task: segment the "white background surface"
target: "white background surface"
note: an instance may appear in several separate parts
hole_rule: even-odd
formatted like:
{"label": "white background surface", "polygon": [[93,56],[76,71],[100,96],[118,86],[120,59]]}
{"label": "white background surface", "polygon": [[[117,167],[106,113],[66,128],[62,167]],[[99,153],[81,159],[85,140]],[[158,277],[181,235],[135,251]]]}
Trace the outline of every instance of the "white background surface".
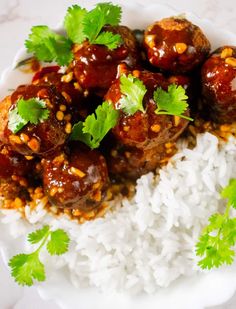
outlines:
{"label": "white background surface", "polygon": [[[67,7],[74,3],[84,5],[98,2],[100,1],[85,1],[81,0],[76,1],[60,0],[0,0],[0,36],[1,40],[0,51],[0,74],[7,66],[11,65],[13,58],[18,50],[22,45],[29,32],[31,26],[39,24],[46,24],[53,27],[61,21],[65,12]],[[143,3],[158,3],[167,4],[175,8],[180,13],[190,11],[200,17],[210,19],[217,27],[236,32],[236,23],[235,12],[236,14],[235,0],[169,0],[163,1],[151,0],[135,0],[132,2]],[[8,271],[4,266],[3,262],[0,257],[0,309],[58,309],[58,306],[51,302],[42,301],[34,288],[20,288],[11,279]],[[229,304],[217,307],[219,309],[231,309],[236,308],[236,296]],[[119,0],[120,3],[127,1]]]}

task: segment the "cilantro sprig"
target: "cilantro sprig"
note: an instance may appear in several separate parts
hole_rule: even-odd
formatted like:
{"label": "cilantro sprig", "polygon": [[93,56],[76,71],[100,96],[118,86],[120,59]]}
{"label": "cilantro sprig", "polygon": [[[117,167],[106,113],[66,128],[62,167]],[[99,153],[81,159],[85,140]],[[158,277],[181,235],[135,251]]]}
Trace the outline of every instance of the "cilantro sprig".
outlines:
{"label": "cilantro sprig", "polygon": [[83,29],[83,21],[85,17],[88,12],[85,8],[82,8],[78,5],[72,5],[74,6],[68,8],[67,13],[64,19],[64,26],[66,30],[68,36],[71,40],[72,42],[80,44],[86,39]]}
{"label": "cilantro sprig", "polygon": [[[187,101],[188,97],[186,94],[185,89],[181,86],[177,86],[176,84],[172,84],[168,86],[168,91],[163,90],[162,88],[158,88],[154,91],[153,95],[153,99],[157,106],[155,113],[159,115],[175,115],[186,119],[192,121],[193,119],[184,115],[184,113],[187,109],[188,105]],[[124,75],[121,75],[120,80],[120,89],[122,96],[118,103],[118,108],[128,115],[132,115],[138,111],[145,112],[143,104],[143,100],[146,93],[147,89],[142,80],[130,74],[128,76]]]}
{"label": "cilantro sprig", "polygon": [[39,256],[41,251],[45,245],[47,250],[50,255],[61,255],[67,252],[70,240],[67,234],[64,230],[60,229],[53,231],[50,230],[49,226],[45,225],[44,227],[28,235],[28,241],[32,244],[36,244],[40,243],[39,247],[36,250],[29,254],[19,254],[11,258],[9,262],[9,266],[11,269],[11,275],[19,285],[23,285],[32,286],[35,280],[41,282],[46,280],[45,268],[41,261]]}
{"label": "cilantro sprig", "polygon": [[114,109],[112,105],[105,101],[102,105],[100,105],[96,108],[95,112],[87,117],[84,122],[80,121],[73,126],[71,135],[69,139],[74,140],[81,141],[93,149],[98,148],[102,140],[109,131],[111,129],[115,126],[118,120],[119,115],[118,111]]}
{"label": "cilantro sprig", "polygon": [[14,134],[21,130],[23,127],[29,123],[33,124],[37,124],[44,121],[44,120],[48,119],[50,113],[46,106],[45,102],[36,98],[32,98],[27,100],[25,100],[21,98],[17,101],[16,106],[14,109],[9,111],[9,116],[8,127]]}
{"label": "cilantro sprig", "polygon": [[122,94],[122,96],[119,102],[119,108],[121,108],[126,114],[131,115],[138,111],[144,112],[143,101],[144,96],[147,91],[146,87],[145,86],[141,80],[129,74],[128,76],[122,75],[120,78],[120,90]]}
{"label": "cilantro sprig", "polygon": [[114,35],[113,33],[109,32],[101,32],[103,27],[106,25],[114,26],[119,24],[121,19],[121,7],[110,3],[98,3],[95,8],[86,14],[82,23],[83,25],[83,32],[85,36],[91,44],[95,44],[106,45],[109,49],[113,49],[123,42],[119,34]]}
{"label": "cilantro sprig", "polygon": [[188,97],[185,92],[185,89],[181,86],[177,86],[176,84],[172,84],[168,86],[168,91],[164,91],[163,89],[159,88],[156,89],[154,93],[154,100],[157,104],[157,108],[155,112],[158,115],[171,115],[178,116],[187,120],[192,121],[193,121],[193,119],[184,115],[184,112],[188,109],[188,105],[187,101]]}
{"label": "cilantro sprig", "polygon": [[25,42],[25,44],[27,51],[34,54],[38,60],[48,62],[54,61],[61,65],[68,65],[73,59],[72,47],[74,43],[80,44],[87,39],[91,44],[106,45],[110,50],[117,48],[122,42],[122,37],[118,34],[114,34],[111,32],[102,30],[105,25],[110,25],[114,26],[119,24],[121,19],[121,13],[122,11],[120,6],[109,3],[99,3],[93,10],[89,11],[77,5],[74,5],[68,8],[66,15],[64,18],[64,27],[68,36],[60,35],[45,25],[34,26],[31,28],[31,32],[28,38]]}
{"label": "cilantro sprig", "polygon": [[72,50],[71,52],[72,41],[64,36],[60,35],[53,31],[47,26],[43,25],[39,26],[34,26],[31,28],[31,32],[29,36],[28,40],[25,41],[25,46],[27,49],[27,51],[34,54],[38,60],[48,62],[56,61],[60,65],[66,65],[72,61],[73,57]]}
{"label": "cilantro sprig", "polygon": [[112,32],[108,31],[104,31],[99,34],[93,42],[93,44],[102,45],[104,45],[108,47],[108,49],[112,50],[117,48],[122,42],[122,39],[120,35],[118,34],[113,34]]}
{"label": "cilantro sprig", "polygon": [[225,211],[222,215],[218,213],[214,214],[209,218],[209,222],[208,226],[203,229],[202,233],[198,242],[196,245],[196,255],[202,258],[197,264],[203,269],[210,269],[214,267],[218,268],[220,266],[224,264],[228,265],[232,264],[235,256],[235,252],[232,247],[236,244],[236,218],[230,217],[230,211],[232,207],[236,209],[236,179],[231,179],[228,185],[223,189],[221,193],[221,197],[228,199]]}

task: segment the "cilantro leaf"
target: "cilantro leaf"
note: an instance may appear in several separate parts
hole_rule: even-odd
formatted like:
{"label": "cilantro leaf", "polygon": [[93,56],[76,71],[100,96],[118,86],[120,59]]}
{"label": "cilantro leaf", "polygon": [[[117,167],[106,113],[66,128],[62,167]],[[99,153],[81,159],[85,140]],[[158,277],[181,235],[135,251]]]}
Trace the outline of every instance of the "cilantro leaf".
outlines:
{"label": "cilantro leaf", "polygon": [[73,126],[72,133],[70,137],[71,140],[78,140],[83,142],[93,149],[99,147],[100,143],[107,133],[111,129],[116,125],[119,115],[118,111],[114,109],[112,105],[105,101],[102,105],[98,106],[94,113],[90,115],[86,118],[84,122],[79,122]]}
{"label": "cilantro leaf", "polygon": [[47,119],[48,119],[49,115],[49,111],[46,107],[46,103],[43,101],[36,98],[32,98],[27,100],[25,100],[21,98],[17,103],[15,108],[13,110],[9,111],[9,116],[8,127],[14,134],[21,130],[22,128],[30,122],[32,124],[39,124],[37,123],[42,122]]}
{"label": "cilantro leaf", "polygon": [[231,179],[227,187],[224,188],[221,193],[221,197],[229,199],[224,214],[215,214],[210,217],[208,226],[204,228],[197,244],[196,245],[196,255],[202,258],[198,263],[199,266],[204,269],[210,269],[214,267],[218,267],[224,264],[228,265],[232,264],[235,256],[235,253],[232,247],[236,244],[236,218],[230,218],[230,210],[231,206],[236,208],[236,200],[235,196],[236,188],[236,179]]}
{"label": "cilantro leaf", "polygon": [[18,112],[17,108],[13,108],[15,109],[9,111],[9,115],[8,126],[9,130],[11,130],[14,134],[21,130],[27,123],[27,121],[22,118],[18,113]]}
{"label": "cilantro leaf", "polygon": [[204,234],[201,236],[199,241],[196,246],[196,252],[198,256],[205,256],[198,264],[203,268],[207,268],[218,267],[225,263],[226,264],[230,264],[233,262],[234,252],[230,247],[235,243],[236,238],[230,233],[236,234],[236,226],[231,219],[225,218],[225,216],[220,214],[216,214],[211,216],[209,220],[209,224],[205,230]]}
{"label": "cilantro leaf", "polygon": [[83,130],[84,126],[84,122],[80,121],[78,123],[74,124],[73,129],[72,127],[72,132],[70,136],[70,140],[75,140],[80,141],[92,148],[92,146],[90,146],[91,142],[91,135],[87,133],[84,133]]}
{"label": "cilantro leaf", "polygon": [[[105,45],[109,48],[111,40],[113,41],[112,45],[111,45],[113,49],[117,47],[122,41],[122,40],[119,34],[102,35],[102,37],[100,33],[102,29],[105,25],[112,25],[114,26],[119,24],[121,17],[121,10],[120,6],[114,5],[110,3],[100,3],[92,10],[87,13],[83,20],[83,32],[85,36],[91,44],[96,44]],[[115,36],[116,38],[112,40],[111,35]],[[119,36],[119,41],[118,39]]]}
{"label": "cilantro leaf", "polygon": [[31,98],[33,99],[23,100],[25,99],[20,99],[17,103],[18,114],[26,121],[36,125],[44,120],[48,119],[49,115],[49,111],[46,107],[46,103],[45,102],[35,98]]}
{"label": "cilantro leaf", "polygon": [[[203,269],[210,269],[214,267],[218,268],[224,264],[230,265],[233,261],[235,254],[233,250],[229,248],[231,247],[224,241],[226,240],[220,240],[217,236],[217,239],[213,237],[210,237],[208,241],[208,245],[205,251],[205,257],[201,260],[199,261],[198,265]],[[198,245],[199,246],[201,246],[201,239]],[[212,244],[214,245],[209,245],[210,242],[214,243]]]}
{"label": "cilantro leaf", "polygon": [[69,239],[69,238],[66,232],[61,229],[59,229],[51,233],[51,238],[47,244],[47,248],[48,252],[52,255],[59,255],[63,254],[68,251]]}
{"label": "cilantro leaf", "polygon": [[50,50],[46,44],[44,44],[44,40],[48,40],[48,38],[54,37],[54,33],[46,26],[41,25],[43,26],[33,26],[31,29],[31,33],[29,36],[28,40],[26,40],[25,45],[28,51],[34,53],[37,57],[40,60],[49,61],[49,62],[53,61],[54,57],[54,56],[50,51]]}
{"label": "cilantro leaf", "polygon": [[[60,38],[56,39],[51,38],[48,43],[48,45],[52,53],[54,53],[54,61],[58,63],[60,66],[64,66],[69,64],[73,59],[73,54],[71,50],[72,44],[72,43],[69,39],[63,38],[65,37],[60,36]],[[46,41],[45,44],[47,44]]]}
{"label": "cilantro leaf", "polygon": [[187,101],[188,97],[185,92],[185,89],[181,86],[177,86],[176,84],[172,84],[168,86],[168,91],[164,91],[163,89],[159,88],[157,88],[154,92],[154,101],[156,102],[157,106],[155,113],[160,115],[164,114],[169,115],[174,115],[192,121],[193,119],[182,114],[187,110],[188,106],[188,105]]}
{"label": "cilantro leaf", "polygon": [[[44,266],[40,260],[39,256],[40,252],[47,242],[50,249],[50,254],[61,254],[65,253],[68,249],[69,238],[67,234],[63,230],[59,229],[55,231],[50,231],[49,226],[44,226],[43,228],[36,231],[28,235],[28,241],[33,244],[41,242],[38,248],[33,252],[29,254],[19,254],[11,258],[8,265],[11,269],[11,275],[19,285],[25,285],[30,286],[34,284],[34,279],[40,282],[46,280],[45,270]],[[48,241],[49,237],[51,239]]]}
{"label": "cilantro leaf", "polygon": [[104,25],[107,24],[114,26],[118,25],[120,23],[121,19],[122,10],[120,6],[119,5],[115,5],[110,2],[106,3],[106,2],[97,4],[97,8],[103,16],[104,21]]}
{"label": "cilantro leaf", "polygon": [[110,50],[117,48],[122,42],[121,36],[117,34],[113,34],[112,32],[106,31],[105,32],[101,32],[98,36],[94,41],[94,44],[103,45],[107,46]]}
{"label": "cilantro leaf", "polygon": [[86,119],[84,123],[83,132],[91,135],[91,140],[90,138],[91,146],[94,148],[98,148],[101,141],[104,137],[109,131],[111,129],[117,124],[117,122],[119,115],[119,111],[115,110],[113,106],[107,102],[103,102],[103,104],[97,107],[94,114],[89,115]]}
{"label": "cilantro leaf", "polygon": [[35,244],[40,242],[46,235],[49,231],[49,227],[50,226],[46,225],[44,227],[29,234],[28,236],[28,240],[31,244]]}
{"label": "cilantro leaf", "polygon": [[224,191],[221,192],[221,196],[224,198],[228,198],[228,203],[232,205],[235,209],[236,207],[236,179],[231,179],[228,186],[222,190]]}
{"label": "cilantro leaf", "polygon": [[120,89],[123,96],[121,98],[119,102],[119,106],[123,111],[129,115],[133,115],[135,112],[139,111],[144,112],[143,101],[144,96],[147,90],[145,86],[141,80],[129,74],[128,76],[122,75],[120,78]]}
{"label": "cilantro leaf", "polygon": [[236,242],[236,218],[231,218],[225,221],[227,222],[224,223],[224,227],[222,231],[223,237],[226,238],[229,244],[229,245],[233,246]]}
{"label": "cilantro leaf", "polygon": [[85,39],[85,36],[83,30],[83,22],[84,18],[87,13],[87,9],[82,9],[81,7],[77,5],[73,5],[73,6],[68,8],[67,13],[64,19],[64,26],[66,30],[68,37],[75,43],[81,44]]}
{"label": "cilantro leaf", "polygon": [[60,66],[68,65],[73,59],[72,47],[73,43],[80,44],[87,39],[93,44],[105,45],[110,49],[115,49],[118,45],[122,43],[122,37],[118,34],[114,34],[111,32],[101,32],[103,27],[106,25],[118,25],[121,18],[121,7],[110,3],[100,3],[92,10],[88,12],[86,9],[82,8],[78,5],[74,5],[68,9],[64,21],[64,25],[68,38],[51,30],[48,26],[42,25],[32,27],[31,32],[28,38],[25,42],[25,46],[28,52],[33,53],[38,60],[48,62],[56,61]]}
{"label": "cilantro leaf", "polygon": [[45,279],[45,271],[44,266],[40,261],[38,256],[39,255],[34,253],[32,254],[20,254],[15,256],[9,261],[9,265],[12,269],[11,274],[15,279],[16,282],[20,285],[25,285],[29,286],[33,285],[33,279],[35,279],[39,281],[44,281]]}
{"label": "cilantro leaf", "polygon": [[72,42],[68,39],[54,32],[46,26],[42,25],[43,26],[35,26],[31,28],[31,33],[29,36],[28,40],[26,40],[25,44],[27,51],[33,53],[39,60],[49,62],[56,61],[60,65],[67,65],[73,59],[73,55],[71,50]]}
{"label": "cilantro leaf", "polygon": [[96,38],[100,32],[102,28],[105,24],[104,23],[104,17],[102,13],[101,15],[100,9],[97,7],[91,11],[87,13],[83,21],[83,27],[84,27],[83,31],[87,39],[88,38],[91,44],[92,43]]}

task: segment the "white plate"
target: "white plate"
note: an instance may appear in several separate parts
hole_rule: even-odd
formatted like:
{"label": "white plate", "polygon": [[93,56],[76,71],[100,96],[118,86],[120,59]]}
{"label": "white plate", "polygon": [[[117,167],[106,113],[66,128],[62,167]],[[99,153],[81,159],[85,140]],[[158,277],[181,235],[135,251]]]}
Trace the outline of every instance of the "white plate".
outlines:
{"label": "white plate", "polygon": [[[133,297],[123,294],[102,294],[93,289],[80,290],[74,287],[70,281],[68,273],[60,270],[56,273],[50,274],[46,282],[37,287],[40,294],[44,299],[52,299],[63,308],[70,309],[78,308],[85,309],[104,309],[117,308],[128,309],[132,308],[141,309],[145,308],[152,309],[156,308],[195,309],[202,309],[206,307],[220,304],[228,300],[236,290],[236,263],[232,266],[223,268],[204,274],[196,275],[190,278],[182,278],[173,283],[169,288],[163,289],[158,293],[152,296],[142,295]],[[169,7],[155,4],[147,6],[129,3],[123,7],[123,23],[133,28],[144,28],[156,20],[161,18],[180,14]],[[230,44],[235,45],[236,39],[235,35],[217,28],[211,23],[206,20],[198,18],[190,13],[186,13],[186,17],[202,28],[212,44],[212,49],[225,44]],[[0,236],[1,252],[6,263],[11,256],[17,252],[21,252],[25,244],[23,239],[15,238],[9,235],[9,230],[7,224],[0,223],[0,227],[1,231]],[[11,68],[4,72],[1,80],[0,97],[8,93],[8,88],[14,88],[19,84],[30,81],[30,75],[13,72]],[[13,66],[19,59],[23,57],[24,52],[20,51],[16,57]]]}

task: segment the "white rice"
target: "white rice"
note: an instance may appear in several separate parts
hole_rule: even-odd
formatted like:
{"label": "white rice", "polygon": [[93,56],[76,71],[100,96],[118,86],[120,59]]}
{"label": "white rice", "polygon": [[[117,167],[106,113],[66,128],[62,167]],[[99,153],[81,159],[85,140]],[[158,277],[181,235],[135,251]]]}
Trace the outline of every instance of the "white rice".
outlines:
{"label": "white rice", "polygon": [[[136,194],[131,200],[116,201],[115,210],[107,213],[105,217],[80,225],[64,216],[56,218],[46,212],[40,203],[36,211],[31,212],[27,206],[25,212],[28,221],[38,226],[49,224],[54,228],[64,228],[71,238],[70,251],[61,257],[49,257],[46,252],[42,252],[42,258],[46,264],[49,272],[63,268],[67,269],[73,284],[80,287],[94,286],[105,291],[114,290],[135,293],[141,292],[154,293],[159,287],[166,287],[174,280],[182,275],[188,276],[200,270],[196,266],[196,257],[194,251],[194,247],[203,226],[207,224],[209,216],[224,206],[220,196],[219,192],[236,173],[236,139],[232,138],[226,143],[219,146],[218,138],[208,133],[197,136],[197,145],[193,150],[187,149],[184,141],[179,146],[179,151],[160,172],[159,176],[155,176],[151,173],[143,176],[137,181]],[[18,238],[36,228],[31,226],[14,210],[1,210],[0,220],[8,225],[10,234],[14,237]]]}

